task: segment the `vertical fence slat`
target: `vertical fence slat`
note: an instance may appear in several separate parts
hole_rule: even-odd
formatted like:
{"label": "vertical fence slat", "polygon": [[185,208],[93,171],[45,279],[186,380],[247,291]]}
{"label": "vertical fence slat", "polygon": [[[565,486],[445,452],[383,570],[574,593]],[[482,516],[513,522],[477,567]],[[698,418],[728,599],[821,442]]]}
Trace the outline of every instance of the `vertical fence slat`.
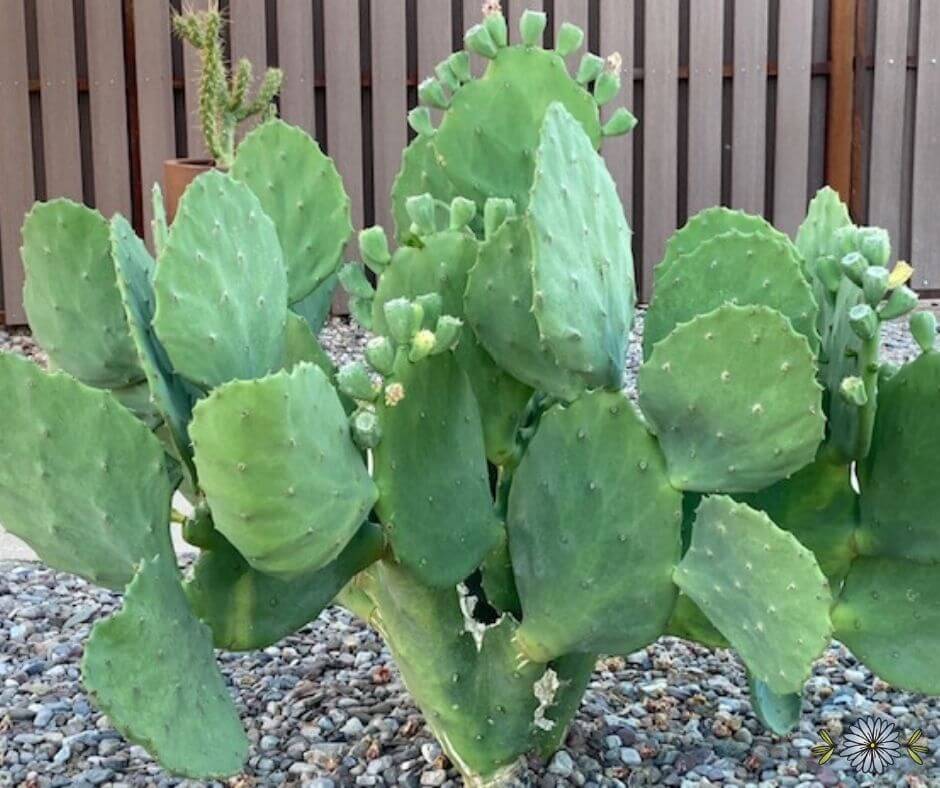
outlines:
{"label": "vertical fence slat", "polygon": [[372,5],[371,31],[372,62],[373,179],[375,200],[375,222],[387,227],[391,234],[390,192],[395,175],[400,167],[402,151],[407,143],[407,125],[405,120],[407,108],[406,74],[407,70],[406,43],[406,10],[404,4],[379,2]]}
{"label": "vertical fence slat", "polygon": [[852,150],[854,133],[855,49],[856,16],[859,0],[830,0],[829,26],[830,72],[828,82],[827,109],[826,178],[829,185],[838,191],[845,202],[849,203],[851,199],[852,173]]}
{"label": "vertical fence slat", "polygon": [[[266,10],[265,3],[258,0],[229,0],[229,9],[231,40],[231,60],[233,64],[243,57],[252,63],[255,79],[252,90],[256,87],[263,75],[267,66],[266,21]],[[239,126],[238,138],[240,139],[258,124],[258,118],[254,117]]]}
{"label": "vertical fence slat", "polygon": [[[277,13],[279,66],[284,71],[285,79],[280,98],[280,115],[288,122],[303,128],[313,135],[315,131],[315,90],[313,22],[313,9],[311,0],[278,0]],[[374,16],[379,14],[379,8],[386,4],[378,3],[373,11]]]}
{"label": "vertical fence slat", "polygon": [[2,266],[5,319],[8,324],[25,323],[25,314],[22,307],[22,292],[23,274],[19,252],[21,223],[35,197],[34,188],[29,108],[25,21],[23,3],[15,2],[7,7],[0,29],[0,107],[4,108],[0,127],[0,183],[4,184],[0,203],[0,260]]}
{"label": "vertical fence slat", "polygon": [[723,54],[724,0],[695,0],[690,3],[689,46],[688,176],[687,197],[688,212],[690,216],[707,207],[718,204],[721,199],[721,161]]}
{"label": "vertical fence slat", "polygon": [[940,62],[940,3],[922,0],[920,8],[920,19],[914,150],[912,213],[912,263],[915,267],[916,284],[924,288],[940,288],[940,223],[937,219],[937,211],[940,204]]}
{"label": "vertical fence slat", "polygon": [[759,215],[764,210],[766,115],[765,111],[768,20],[768,0],[750,0],[734,4],[734,57],[731,189],[731,202],[734,207]]}
{"label": "vertical fence slat", "polygon": [[[511,0],[508,11],[507,20],[509,31],[510,43],[518,43],[521,39],[519,31],[519,21],[522,15],[525,10],[543,11],[543,4],[542,0]],[[465,21],[468,16],[467,11],[468,7],[472,8],[475,4],[473,0],[464,0],[465,14]],[[626,0],[626,2],[632,2],[632,0]],[[617,5],[621,4],[618,0]]]}
{"label": "vertical fence slat", "polygon": [[153,183],[162,181],[163,161],[176,155],[175,141],[169,6],[162,3],[136,2],[134,6],[134,32],[136,57],[141,181],[144,230],[147,241],[151,240],[152,207],[150,193]]}
{"label": "vertical fence slat", "polygon": [[678,2],[656,2],[646,4],[645,32],[644,125],[643,147],[644,175],[642,282],[644,298],[648,298],[653,282],[652,270],[661,258],[666,240],[675,228],[677,208],[678,26]]}
{"label": "vertical fence slat", "polygon": [[[619,0],[615,3],[602,4],[600,10],[600,33],[599,42],[602,54],[606,56],[614,52],[619,52],[622,58],[622,88],[619,97],[602,109],[602,116],[605,121],[620,105],[632,110],[633,98],[634,37],[634,0]],[[608,167],[618,187],[618,191],[629,223],[633,227],[633,147],[634,131],[626,135],[604,140],[603,152]]]}
{"label": "vertical fence slat", "polygon": [[[182,47],[183,70],[184,74],[185,124],[188,157],[200,159],[209,158],[209,153],[206,148],[200,122],[198,108],[200,69],[200,60],[198,50],[187,42],[183,42]],[[186,7],[195,10],[205,10],[212,0],[188,0]]]}
{"label": "vertical fence slat", "polygon": [[[328,153],[335,162],[351,200],[352,219],[355,229],[362,228],[364,219],[363,161],[361,99],[361,70],[359,36],[359,14],[358,3],[347,0],[323,0],[324,32],[324,54],[326,86],[326,120]],[[345,294],[338,294],[334,304],[335,311],[346,311]]]}
{"label": "vertical fence slat", "polygon": [[584,43],[582,47],[570,55],[566,59],[569,69],[573,73],[577,66],[583,53],[587,49],[589,30],[588,0],[555,0],[553,22],[556,44],[558,39],[558,33],[561,27],[565,22],[575,25],[584,31]]}
{"label": "vertical fence slat", "polygon": [[789,0],[780,11],[778,47],[778,61],[774,182],[774,223],[781,231],[794,236],[805,213],[808,187],[810,89],[812,50],[813,0]]}
{"label": "vertical fence slat", "polygon": [[96,207],[107,217],[118,211],[127,217],[131,217],[130,181],[123,46],[115,46],[115,42],[124,42],[122,0],[95,0],[85,3],[85,23],[87,39],[89,94],[93,171]]}
{"label": "vertical fence slat", "polygon": [[43,151],[45,167],[47,198],[63,196],[82,201],[82,187],[80,141],[74,27],[71,2],[65,7],[56,0],[36,0],[36,13],[43,133]]}
{"label": "vertical fence slat", "polygon": [[902,174],[901,162],[903,158],[908,31],[910,0],[893,0],[877,3],[877,9],[869,188],[869,223],[889,230],[896,255],[901,236]]}
{"label": "vertical fence slat", "polygon": [[452,41],[451,34],[452,28],[451,3],[439,0],[418,0],[417,5],[418,78],[419,82],[434,75],[435,66],[447,57],[452,51]]}

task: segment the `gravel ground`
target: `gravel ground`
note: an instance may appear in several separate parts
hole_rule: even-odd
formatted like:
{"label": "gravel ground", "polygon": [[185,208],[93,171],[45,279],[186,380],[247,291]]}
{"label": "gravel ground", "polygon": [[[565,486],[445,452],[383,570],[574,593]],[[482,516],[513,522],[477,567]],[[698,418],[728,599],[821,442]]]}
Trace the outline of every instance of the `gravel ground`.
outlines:
{"label": "gravel ground", "polygon": [[[750,711],[744,671],[731,651],[710,651],[670,637],[633,655],[600,661],[564,748],[547,764],[530,763],[517,784],[529,786],[694,786],[940,786],[940,770],[929,753],[925,767],[902,761],[880,779],[861,778],[838,756],[821,768],[809,755],[818,729],[827,728],[837,738],[860,715],[888,714],[907,735],[919,726],[930,743],[940,735],[940,704],[934,699],[894,690],[857,663],[846,649],[834,643],[817,664],[804,696],[804,715],[799,730],[784,738],[768,735]],[[459,786],[461,781],[427,731],[380,639],[372,630],[335,607],[297,634],[262,652],[241,655],[219,654],[222,670],[232,685],[253,746],[247,771],[228,785],[302,785],[320,788],[355,785]],[[51,786],[195,785],[166,775],[139,747],[127,745],[90,703],[78,682],[82,646],[94,621],[114,610],[120,597],[75,578],[34,565],[0,564],[0,785]],[[359,355],[365,334],[338,318],[324,328],[323,343],[336,359],[348,360]],[[891,327],[885,338],[885,354],[899,362],[916,354],[904,329]],[[44,360],[26,333],[0,329],[0,347]],[[640,357],[634,343],[628,366],[634,371]]]}

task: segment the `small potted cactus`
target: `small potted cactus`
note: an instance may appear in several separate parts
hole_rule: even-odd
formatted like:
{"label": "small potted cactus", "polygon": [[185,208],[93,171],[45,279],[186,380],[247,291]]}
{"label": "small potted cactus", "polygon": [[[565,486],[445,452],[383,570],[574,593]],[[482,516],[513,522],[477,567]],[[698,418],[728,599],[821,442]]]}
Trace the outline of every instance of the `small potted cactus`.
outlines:
{"label": "small potted cactus", "polygon": [[184,158],[167,160],[163,166],[167,216],[172,222],[180,196],[191,181],[200,174],[215,167],[228,170],[234,162],[236,130],[241,122],[258,115],[265,120],[276,116],[276,107],[273,101],[280,89],[284,73],[278,68],[267,68],[254,97],[250,100],[248,95],[253,73],[252,62],[243,58],[238,60],[229,74],[225,63],[221,33],[223,17],[217,3],[213,0],[205,11],[188,10],[173,16],[173,28],[176,35],[199,51],[201,68],[198,105],[199,117],[206,148],[212,158]]}

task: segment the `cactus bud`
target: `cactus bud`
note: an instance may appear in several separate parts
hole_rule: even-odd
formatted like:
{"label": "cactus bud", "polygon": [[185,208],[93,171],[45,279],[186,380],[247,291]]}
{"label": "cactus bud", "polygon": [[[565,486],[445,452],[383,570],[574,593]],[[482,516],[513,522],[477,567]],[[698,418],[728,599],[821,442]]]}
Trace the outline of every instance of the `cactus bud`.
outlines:
{"label": "cactus bud", "polygon": [[602,131],[603,135],[608,137],[622,135],[630,132],[637,125],[637,119],[631,112],[624,107],[619,107],[602,127]]}
{"label": "cactus bud", "polygon": [[834,234],[834,252],[837,256],[841,257],[851,252],[858,250],[858,244],[857,240],[858,228],[852,224],[848,226],[840,227]]}
{"label": "cactus bud", "polygon": [[442,299],[439,293],[435,292],[431,292],[416,297],[414,301],[415,305],[421,308],[422,312],[421,325],[418,327],[433,327],[437,321],[442,311]]}
{"label": "cactus bud", "polygon": [[393,373],[395,358],[395,349],[393,344],[387,337],[381,336],[371,337],[366,345],[364,353],[367,362],[379,373],[385,375],[389,375]]}
{"label": "cactus bud", "polygon": [[849,324],[855,334],[864,341],[867,341],[875,338],[878,332],[879,320],[873,309],[867,304],[858,304],[849,311]]}
{"label": "cactus bud", "polygon": [[452,202],[450,208],[450,230],[460,230],[467,226],[476,214],[476,203],[464,197],[456,197]]}
{"label": "cactus bud", "polygon": [[816,274],[829,291],[832,293],[838,292],[842,279],[842,272],[841,267],[836,258],[830,255],[825,255],[816,259]]}
{"label": "cactus bud", "polygon": [[913,310],[917,305],[918,301],[918,297],[916,293],[906,286],[902,285],[891,292],[890,296],[879,308],[878,313],[881,320],[892,320],[902,316]]}
{"label": "cactus bud", "polygon": [[429,235],[437,232],[436,217],[436,208],[434,199],[430,193],[408,197],[406,201],[406,210],[412,221],[411,232],[417,235]]}
{"label": "cactus bud", "polygon": [[436,342],[435,348],[433,352],[435,355],[449,350],[455,346],[459,338],[461,329],[463,324],[461,320],[455,317],[448,315],[444,315],[438,320],[435,332]]}
{"label": "cactus bud", "polygon": [[420,136],[425,136],[432,135],[435,131],[432,123],[429,108],[420,106],[412,109],[408,114],[408,122],[411,128]]}
{"label": "cactus bud", "polygon": [[339,388],[346,395],[356,400],[371,402],[375,400],[378,394],[367,367],[361,361],[347,363],[336,373],[336,381]]}
{"label": "cactus bud", "polygon": [[877,305],[882,299],[888,291],[888,282],[890,274],[886,267],[873,265],[865,270],[862,275],[862,286],[864,295],[867,302],[873,306]]}
{"label": "cactus bud", "polygon": [[621,80],[622,58],[619,53],[614,52],[607,58],[603,72],[596,81],[594,87],[594,97],[598,106],[603,106],[615,97],[621,88]]}
{"label": "cactus bud", "polygon": [[891,272],[888,283],[888,287],[893,290],[902,285],[907,283],[913,274],[913,267],[905,261],[898,261],[895,265]]}
{"label": "cactus bud", "polygon": [[576,76],[576,81],[583,86],[596,80],[603,71],[605,62],[604,59],[593,53],[587,52],[582,56]]}
{"label": "cactus bud", "polygon": [[545,13],[528,9],[520,16],[519,28],[521,38],[525,46],[537,46],[541,44],[544,32],[547,22],[547,16]]}
{"label": "cactus bud", "polygon": [[348,305],[350,313],[353,318],[359,325],[368,330],[372,331],[372,313],[373,299],[351,296],[348,301]]}
{"label": "cactus bud", "polygon": [[864,227],[857,230],[856,241],[859,250],[872,266],[879,266],[886,267],[889,261],[891,252],[890,240],[887,231],[878,227]]}
{"label": "cactus bud", "polygon": [[498,48],[506,47],[508,43],[507,23],[501,9],[499,2],[487,2],[483,8],[483,25]]}
{"label": "cactus bud", "polygon": [[929,311],[921,311],[912,315],[909,322],[909,326],[911,334],[923,352],[927,352],[933,349],[935,342],[937,331],[937,321],[935,315]]}
{"label": "cactus bud", "polygon": [[350,420],[351,433],[354,441],[359,448],[363,450],[374,449],[379,444],[382,434],[380,423],[374,411],[370,409],[362,409],[355,412]]}
{"label": "cactus bud", "polygon": [[460,50],[451,54],[447,60],[450,70],[456,77],[460,83],[470,82],[472,76],[469,53],[464,50]]}
{"label": "cactus bud", "polygon": [[868,267],[868,263],[865,257],[858,252],[852,252],[848,253],[841,258],[840,266],[845,275],[855,284],[860,287],[862,286],[863,274]]}
{"label": "cactus bud", "polygon": [[394,407],[405,398],[405,390],[401,383],[395,382],[389,384],[385,387],[384,400],[387,407]]}
{"label": "cactus bud", "polygon": [[409,353],[409,360],[416,363],[431,354],[435,347],[436,341],[435,335],[431,330],[423,329],[415,333]]}
{"label": "cactus bud", "polygon": [[432,77],[428,77],[419,84],[418,89],[418,94],[419,100],[422,104],[427,105],[444,110],[448,108],[450,104],[450,100],[443,87],[440,81]]}
{"label": "cactus bud", "polygon": [[438,80],[444,85],[453,93],[460,87],[460,83],[455,74],[451,71],[450,67],[449,60],[444,60],[435,66],[435,74]]}
{"label": "cactus bud", "polygon": [[514,201],[508,198],[489,198],[484,205],[484,237],[488,239],[498,230],[507,219],[516,215],[516,207]]}
{"label": "cactus bud", "polygon": [[899,366],[891,362],[885,361],[879,366],[878,375],[878,381],[879,385],[882,385],[892,378],[900,370]]}
{"label": "cactus bud", "polygon": [[410,342],[411,338],[420,327],[420,319],[415,322],[415,310],[411,302],[404,298],[396,298],[385,303],[383,308],[390,335],[397,342],[403,344]]}
{"label": "cactus bud", "polygon": [[477,24],[472,27],[466,32],[464,40],[466,48],[470,51],[481,56],[491,59],[495,58],[498,53],[498,48],[489,31],[481,24]]}
{"label": "cactus bud", "polygon": [[582,45],[584,38],[584,31],[579,27],[565,21],[561,26],[558,32],[556,44],[556,51],[562,57],[566,57],[574,52]]}
{"label": "cactus bud", "polygon": [[861,378],[852,376],[844,378],[841,383],[839,388],[840,394],[845,401],[850,404],[858,407],[862,407],[868,403],[868,396],[865,385]]}
{"label": "cactus bud", "polygon": [[368,300],[372,299],[374,295],[374,291],[373,287],[366,277],[362,266],[355,263],[349,263],[339,269],[338,276],[340,283],[349,295]]}
{"label": "cactus bud", "polygon": [[361,253],[366,264],[376,273],[381,273],[391,260],[387,236],[382,226],[374,226],[360,231],[358,240]]}

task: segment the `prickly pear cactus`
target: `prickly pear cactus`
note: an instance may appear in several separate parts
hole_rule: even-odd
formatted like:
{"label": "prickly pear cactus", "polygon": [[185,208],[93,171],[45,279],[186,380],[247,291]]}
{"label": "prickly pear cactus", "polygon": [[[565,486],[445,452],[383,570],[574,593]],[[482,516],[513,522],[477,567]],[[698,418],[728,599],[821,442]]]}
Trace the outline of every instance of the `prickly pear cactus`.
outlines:
{"label": "prickly pear cactus", "polygon": [[[469,785],[500,785],[529,754],[548,756],[564,738],[598,654],[628,654],[666,633],[736,650],[748,670],[754,711],[776,732],[796,724],[812,663],[835,635],[888,681],[914,691],[940,692],[935,655],[940,643],[937,407],[940,367],[932,315],[916,314],[910,326],[924,353],[899,371],[878,362],[880,326],[915,308],[905,263],[889,270],[890,247],[882,230],[855,227],[833,191],[818,194],[794,242],[759,218],[721,208],[704,211],[675,234],[657,271],[635,401],[623,389],[625,354],[635,303],[630,229],[597,147],[605,135],[628,132],[635,121],[621,108],[601,127],[598,109],[616,94],[620,57],[586,54],[573,78],[563,64],[584,38],[572,25],[561,28],[555,52],[539,47],[545,16],[523,13],[520,44],[512,47],[497,3],[487,2],[483,21],[420,88],[422,102],[393,196],[394,244],[379,226],[360,232],[361,262],[337,266],[351,230],[348,201],[334,167],[305,133],[273,120],[248,135],[227,173],[209,172],[192,183],[170,228],[158,219],[156,261],[126,222],[62,200],[35,207],[23,232],[29,316],[58,371],[46,374],[24,359],[0,356],[0,432],[16,461],[0,464],[0,520],[57,568],[126,593],[122,610],[95,625],[82,665],[86,686],[117,728],[180,774],[209,779],[241,771],[249,746],[211,649],[261,649],[305,625],[336,599],[383,635],[429,725]],[[373,332],[362,359],[336,370],[314,336],[324,290],[340,280],[356,319]],[[178,490],[195,505],[181,535],[201,551],[191,571],[180,571],[170,541],[171,497]],[[487,61],[483,75],[472,74],[470,52]]]}

